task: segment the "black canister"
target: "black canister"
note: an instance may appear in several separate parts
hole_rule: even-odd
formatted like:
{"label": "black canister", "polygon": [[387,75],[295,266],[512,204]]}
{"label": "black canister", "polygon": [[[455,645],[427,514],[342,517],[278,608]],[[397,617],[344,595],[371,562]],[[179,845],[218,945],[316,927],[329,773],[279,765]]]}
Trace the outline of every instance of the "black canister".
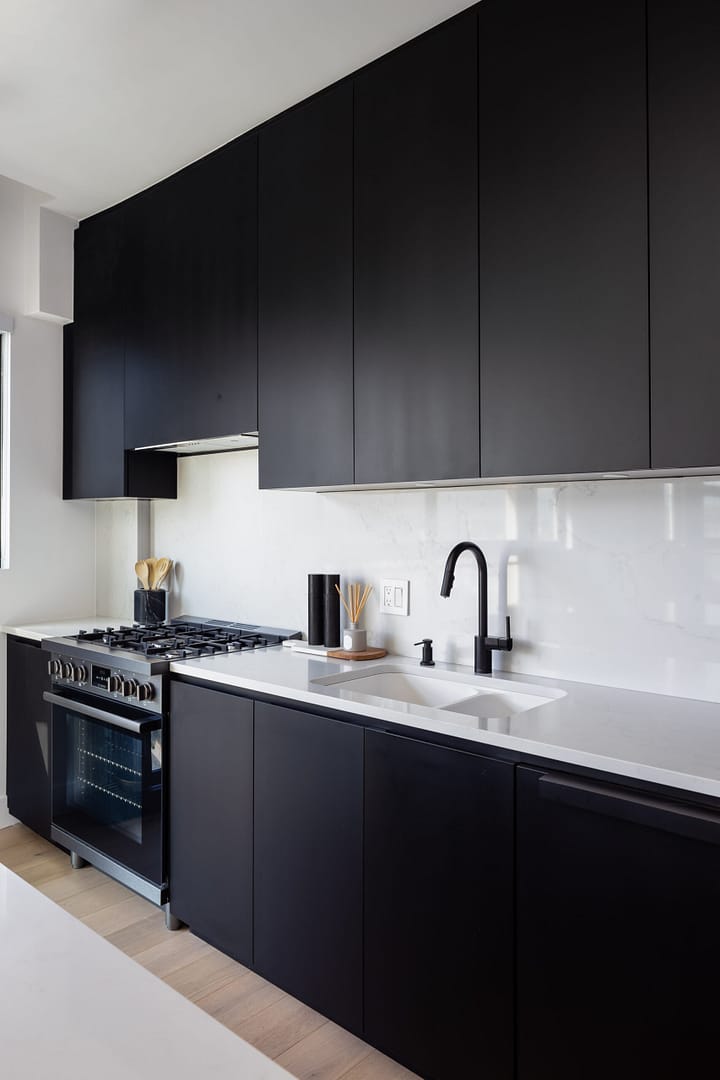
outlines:
{"label": "black canister", "polygon": [[143,625],[151,625],[160,624],[166,622],[167,604],[167,591],[162,589],[157,590],[145,589],[139,589],[134,592],[134,622]]}
{"label": "black canister", "polygon": [[308,644],[319,646],[324,645],[325,616],[325,574],[308,574]]}
{"label": "black canister", "polygon": [[339,648],[341,643],[340,634],[340,597],[338,591],[340,583],[340,574],[327,574],[323,576],[325,581],[324,598],[324,646],[330,648]]}

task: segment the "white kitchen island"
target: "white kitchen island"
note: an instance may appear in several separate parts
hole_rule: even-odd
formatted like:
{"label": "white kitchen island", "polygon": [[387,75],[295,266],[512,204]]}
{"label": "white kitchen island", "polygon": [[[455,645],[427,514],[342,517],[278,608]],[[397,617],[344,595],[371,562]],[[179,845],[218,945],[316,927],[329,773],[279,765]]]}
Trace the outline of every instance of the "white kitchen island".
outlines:
{"label": "white kitchen island", "polygon": [[287,1080],[289,1074],[0,864],[0,1074],[8,1080],[99,1080]]}

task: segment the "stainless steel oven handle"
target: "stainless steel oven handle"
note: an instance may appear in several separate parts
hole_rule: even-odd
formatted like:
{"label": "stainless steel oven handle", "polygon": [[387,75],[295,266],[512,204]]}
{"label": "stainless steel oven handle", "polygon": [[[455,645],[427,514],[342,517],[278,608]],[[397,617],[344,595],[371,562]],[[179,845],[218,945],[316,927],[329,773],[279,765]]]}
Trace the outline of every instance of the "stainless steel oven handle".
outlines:
{"label": "stainless steel oven handle", "polygon": [[137,720],[120,716],[77,701],[69,697],[46,691],[43,694],[43,700],[51,704],[60,706],[77,713],[95,719],[116,727],[136,733],[141,733],[160,726],[160,717],[150,717],[145,720]]}

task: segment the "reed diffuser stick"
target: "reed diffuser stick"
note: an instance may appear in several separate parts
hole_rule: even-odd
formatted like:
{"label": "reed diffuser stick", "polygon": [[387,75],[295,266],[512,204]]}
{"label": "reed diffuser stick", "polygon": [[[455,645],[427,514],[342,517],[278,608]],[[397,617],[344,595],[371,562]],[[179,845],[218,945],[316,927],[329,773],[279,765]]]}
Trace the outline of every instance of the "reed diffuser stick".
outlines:
{"label": "reed diffuser stick", "polygon": [[352,625],[356,626],[362,612],[374,588],[370,585],[365,585],[361,595],[361,584],[352,584],[348,586],[348,598],[347,600],[336,583],[335,587],[342,602],[344,608]]}

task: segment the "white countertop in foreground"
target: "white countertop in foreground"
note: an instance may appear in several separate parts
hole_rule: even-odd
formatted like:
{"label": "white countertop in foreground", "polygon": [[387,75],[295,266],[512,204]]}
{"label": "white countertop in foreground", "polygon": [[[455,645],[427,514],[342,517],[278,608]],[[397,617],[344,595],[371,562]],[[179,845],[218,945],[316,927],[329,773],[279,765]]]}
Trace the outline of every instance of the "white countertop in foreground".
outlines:
{"label": "white countertop in foreground", "polygon": [[288,1080],[288,1073],[0,864],[0,1071],[9,1080],[38,1080],[44,1076],[60,1080],[157,1080],[167,1076],[177,1080]]}
{"label": "white countertop in foreground", "polygon": [[[504,720],[480,720],[441,709],[396,705],[337,687],[317,685],[313,680],[332,674],[397,665],[419,674],[424,670],[411,659],[387,657],[380,661],[344,663],[279,647],[239,654],[224,654],[171,664],[172,672],[212,683],[328,708],[485,744],[720,798],[720,704],[510,673],[495,676],[496,682],[512,691],[512,682],[532,683],[541,695],[545,689],[564,691],[564,697]],[[470,668],[437,663],[434,673],[452,672],[472,676]]]}

